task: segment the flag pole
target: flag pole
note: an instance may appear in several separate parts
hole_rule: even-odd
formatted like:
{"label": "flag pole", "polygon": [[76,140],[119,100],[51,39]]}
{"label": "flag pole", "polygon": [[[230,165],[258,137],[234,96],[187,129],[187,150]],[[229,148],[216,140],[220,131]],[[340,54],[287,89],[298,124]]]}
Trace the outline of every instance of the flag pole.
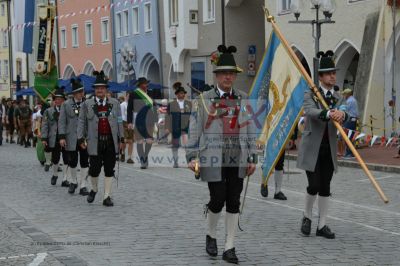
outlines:
{"label": "flag pole", "polygon": [[[307,82],[310,88],[318,99],[325,109],[329,109],[329,108],[321,94],[311,78],[306,71],[303,66],[286,39],[281,32],[277,25],[276,25],[274,17],[270,14],[268,9],[264,6],[264,13],[266,17],[268,22],[270,22],[272,26],[274,31],[277,35],[280,40],[294,63],[301,72],[303,76]],[[389,201],[378,183],[368,168],[358,152],[339,123],[335,121],[332,121],[333,123],[340,133],[343,139],[346,143],[352,152],[375,189],[378,193],[384,203],[388,203]]]}

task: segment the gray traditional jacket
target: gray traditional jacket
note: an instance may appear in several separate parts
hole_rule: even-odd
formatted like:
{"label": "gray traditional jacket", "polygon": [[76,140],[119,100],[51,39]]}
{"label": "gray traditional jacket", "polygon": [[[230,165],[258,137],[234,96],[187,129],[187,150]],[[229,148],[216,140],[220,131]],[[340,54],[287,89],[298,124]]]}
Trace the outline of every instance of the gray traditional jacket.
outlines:
{"label": "gray traditional jacket", "polygon": [[56,107],[49,107],[44,111],[42,121],[41,132],[41,136],[42,140],[47,142],[47,143],[50,148],[54,148],[57,140],[58,122],[60,113],[56,111]]}
{"label": "gray traditional jacket", "polygon": [[[336,173],[338,168],[337,159],[337,130],[332,121],[321,117],[321,113],[324,109],[322,105],[317,100],[312,91],[308,90],[305,94],[304,99],[305,124],[305,128],[302,135],[297,162],[297,167],[304,170],[314,172],[317,161],[320,147],[325,130],[326,125],[328,124],[328,129],[330,148],[335,171]],[[334,91],[333,96],[336,102],[334,108],[339,109],[340,106],[345,105],[345,99],[338,93]],[[346,113],[346,119],[349,117]]]}
{"label": "gray traditional jacket", "polygon": [[77,138],[78,140],[77,133],[78,123],[80,110],[83,103],[83,101],[80,106],[75,103],[74,99],[67,99],[61,107],[59,120],[58,125],[59,134],[61,139],[66,139],[66,151],[75,151],[77,147]]}
{"label": "gray traditional jacket", "polygon": [[[86,139],[88,147],[88,152],[90,156],[96,156],[98,148],[98,125],[99,119],[94,110],[94,106],[97,104],[93,98],[86,100],[83,104],[80,111],[77,132],[78,142],[80,143]],[[124,134],[123,123],[121,113],[120,103],[114,98],[107,99],[107,104],[111,104],[111,111],[108,119],[111,129],[116,154],[120,153],[119,152],[119,144],[123,139]]]}
{"label": "gray traditional jacket", "polygon": [[[216,119],[209,123],[209,119],[213,112],[211,107],[215,100],[219,96],[215,90],[211,90],[204,93],[196,99],[193,103],[192,113],[190,118],[189,135],[189,139],[186,151],[186,156],[188,162],[195,158],[199,158],[200,168],[200,176],[203,181],[212,182],[217,182],[222,180],[221,173],[221,169],[223,160],[223,147],[224,143],[223,136],[223,124],[222,119]],[[247,126],[240,127],[239,136],[240,155],[238,164],[239,168],[239,177],[243,179],[246,175],[246,170],[249,162],[255,161],[256,155],[255,139],[256,141],[255,126],[251,121]],[[235,94],[240,98],[240,110],[237,122],[239,125],[244,123],[250,119],[250,115],[246,111],[247,98],[244,94],[234,89]]]}

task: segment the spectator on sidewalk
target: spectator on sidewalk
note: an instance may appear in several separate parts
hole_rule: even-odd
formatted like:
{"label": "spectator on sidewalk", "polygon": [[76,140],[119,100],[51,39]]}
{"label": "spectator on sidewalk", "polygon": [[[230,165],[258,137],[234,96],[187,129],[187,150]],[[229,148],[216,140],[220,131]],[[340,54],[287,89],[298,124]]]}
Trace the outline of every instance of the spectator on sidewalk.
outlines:
{"label": "spectator on sidewalk", "polygon": [[[348,88],[343,91],[343,95],[346,100],[346,111],[349,115],[350,117],[348,121],[344,123],[344,128],[354,131],[350,135],[350,139],[352,139],[352,137],[355,133],[356,128],[359,114],[357,101],[354,97],[353,95],[353,91]],[[347,145],[346,146],[346,152],[344,156],[345,159],[354,158],[353,154]]]}
{"label": "spectator on sidewalk", "polygon": [[127,163],[130,164],[134,164],[134,162],[132,158],[133,152],[134,133],[134,129],[132,128],[128,128],[127,115],[128,102],[129,98],[129,93],[126,93],[126,99],[123,95],[119,98],[121,107],[121,114],[123,122],[124,132],[124,138],[125,142],[122,146],[121,155],[120,161],[123,162],[125,161],[125,151],[127,145],[128,147],[128,156]]}
{"label": "spectator on sidewalk", "polygon": [[178,150],[180,146],[186,146],[188,139],[189,122],[192,106],[191,102],[185,99],[187,92],[183,86],[181,82],[176,82],[173,86],[175,91],[176,99],[172,101],[168,104],[166,120],[166,132],[172,134],[172,151],[174,164],[173,165],[174,168],[178,168]]}

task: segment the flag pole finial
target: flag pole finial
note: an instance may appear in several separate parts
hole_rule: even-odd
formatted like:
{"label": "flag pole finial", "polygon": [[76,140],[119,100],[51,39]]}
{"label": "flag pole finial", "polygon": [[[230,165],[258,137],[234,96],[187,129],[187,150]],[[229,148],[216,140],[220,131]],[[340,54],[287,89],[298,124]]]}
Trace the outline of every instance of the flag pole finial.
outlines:
{"label": "flag pole finial", "polygon": [[267,9],[264,5],[263,8],[265,14],[267,18],[267,21],[270,22],[275,22],[275,20],[274,16],[271,15],[268,9],[268,7]]}

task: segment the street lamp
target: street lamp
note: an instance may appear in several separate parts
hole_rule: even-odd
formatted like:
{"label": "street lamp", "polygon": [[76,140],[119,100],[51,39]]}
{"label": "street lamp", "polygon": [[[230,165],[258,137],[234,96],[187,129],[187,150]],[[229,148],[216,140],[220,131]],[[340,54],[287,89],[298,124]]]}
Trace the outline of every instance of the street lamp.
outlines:
{"label": "street lamp", "polygon": [[[321,28],[322,24],[332,24],[336,22],[331,19],[333,14],[336,8],[335,0],[310,0],[311,4],[315,10],[315,19],[311,20],[299,20],[300,15],[303,7],[303,0],[292,0],[290,8],[296,19],[293,21],[289,21],[289,23],[298,24],[312,24],[312,36],[315,42],[315,51],[313,60],[314,74],[314,84],[318,86],[318,75],[319,61],[317,57],[317,53],[319,52],[320,48]],[[319,13],[320,9],[322,10],[324,17],[322,20]]]}

